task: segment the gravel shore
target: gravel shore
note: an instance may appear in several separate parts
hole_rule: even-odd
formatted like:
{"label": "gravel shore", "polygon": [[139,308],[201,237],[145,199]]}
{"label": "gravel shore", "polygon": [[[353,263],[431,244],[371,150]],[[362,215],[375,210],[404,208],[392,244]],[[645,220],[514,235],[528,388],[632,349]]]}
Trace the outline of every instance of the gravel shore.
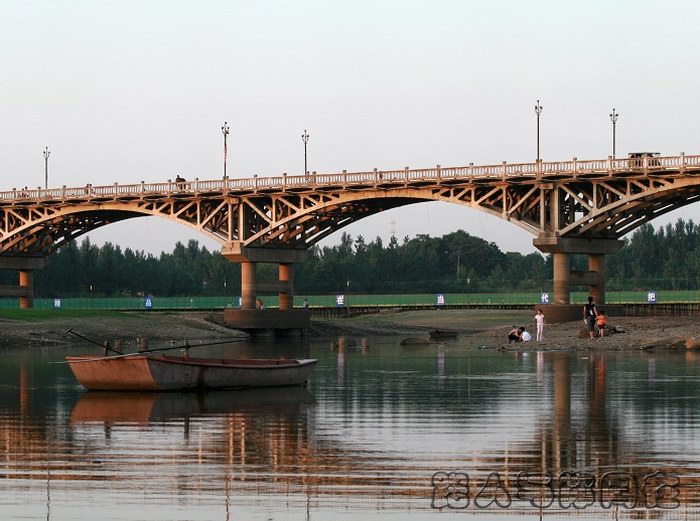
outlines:
{"label": "gravel shore", "polygon": [[[520,342],[509,346],[505,337],[513,325],[525,326],[534,338],[534,313],[526,311],[456,310],[437,310],[384,313],[347,318],[312,320],[311,336],[332,337],[343,334],[364,335],[427,336],[430,329],[447,329],[459,331],[462,338],[471,336],[486,348],[509,350],[627,350],[654,349],[679,350],[700,348],[700,326],[696,317],[609,317],[609,326],[619,328],[622,332],[591,340],[583,326],[583,321],[560,324],[546,324],[543,341]],[[246,337],[245,333],[222,326],[220,314],[212,313],[124,313],[115,316],[82,318],[61,317],[42,320],[13,320],[0,318],[0,345],[44,345],[77,343],[79,339],[65,331],[70,330],[97,341],[120,339],[126,347],[136,344],[136,338],[146,338],[153,341],[168,341],[175,342]]]}
{"label": "gravel shore", "polygon": [[[370,315],[348,319],[338,319],[325,321],[327,327],[337,328],[338,335],[344,332],[354,334],[399,334],[423,336],[427,337],[427,331],[434,329],[446,329],[459,331],[462,337],[475,337],[486,348],[506,350],[681,350],[700,348],[700,326],[696,317],[671,317],[661,316],[639,317],[608,317],[608,328],[622,331],[600,338],[591,339],[583,320],[559,324],[546,324],[543,341],[520,342],[508,345],[507,334],[514,325],[524,326],[535,338],[534,311],[448,310],[433,311],[416,311],[379,315]],[[316,322],[316,328],[324,324]]]}
{"label": "gravel shore", "polygon": [[99,342],[120,339],[125,347],[135,345],[137,338],[159,341],[181,342],[185,340],[204,340],[246,337],[245,333],[224,327],[214,321],[210,313],[125,313],[114,316],[81,318],[67,317],[60,317],[43,320],[24,320],[0,319],[0,345],[62,345],[81,342],[79,338],[67,332],[69,329],[81,335]]}

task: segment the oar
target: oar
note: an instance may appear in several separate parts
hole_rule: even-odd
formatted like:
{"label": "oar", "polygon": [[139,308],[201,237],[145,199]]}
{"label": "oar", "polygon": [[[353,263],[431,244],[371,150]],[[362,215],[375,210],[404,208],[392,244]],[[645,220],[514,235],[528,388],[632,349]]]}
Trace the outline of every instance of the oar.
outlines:
{"label": "oar", "polygon": [[105,344],[101,344],[94,340],[73,331],[71,327],[66,332],[74,335],[82,339],[109,350],[119,355],[124,354],[116,350],[110,347],[108,340]]}
{"label": "oar", "polygon": [[[200,344],[190,345],[187,340],[184,345],[167,347],[161,348],[150,349],[136,352],[130,355],[140,355],[140,354],[179,349],[185,349],[193,347],[197,347],[217,345],[230,343],[235,342],[243,341],[243,339],[226,340],[206,343]],[[108,358],[114,358],[113,356]],[[127,355],[121,355],[124,356],[129,356]]]}

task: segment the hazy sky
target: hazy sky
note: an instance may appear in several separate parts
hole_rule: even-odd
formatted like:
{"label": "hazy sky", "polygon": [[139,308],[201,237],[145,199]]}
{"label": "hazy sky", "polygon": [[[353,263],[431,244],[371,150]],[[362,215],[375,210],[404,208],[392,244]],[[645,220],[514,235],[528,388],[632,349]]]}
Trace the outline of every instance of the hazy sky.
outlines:
{"label": "hazy sky", "polygon": [[[43,147],[50,146],[50,186],[161,181],[180,174],[187,178],[216,179],[222,177],[222,125],[225,119],[230,125],[228,171],[232,178],[303,172],[302,130],[309,129],[309,169],[324,172],[496,163],[534,161],[536,154],[535,100],[542,103],[541,156],[546,160],[605,158],[611,153],[611,108],[618,110],[617,156],[633,151],[700,154],[700,48],[697,31],[700,1],[501,1],[327,0],[261,1],[69,1],[0,0],[0,190],[44,184]],[[398,238],[424,233],[439,235],[461,229],[499,244],[503,250],[533,251],[531,235],[512,224],[471,209],[445,203],[426,203],[382,213],[344,229],[352,234],[388,239],[393,219]],[[217,244],[183,226],[152,217],[105,227],[89,235],[97,243],[106,241],[157,253],[193,238],[218,250]],[[664,219],[700,218],[700,209],[695,204]],[[338,242],[340,231],[321,244]]]}

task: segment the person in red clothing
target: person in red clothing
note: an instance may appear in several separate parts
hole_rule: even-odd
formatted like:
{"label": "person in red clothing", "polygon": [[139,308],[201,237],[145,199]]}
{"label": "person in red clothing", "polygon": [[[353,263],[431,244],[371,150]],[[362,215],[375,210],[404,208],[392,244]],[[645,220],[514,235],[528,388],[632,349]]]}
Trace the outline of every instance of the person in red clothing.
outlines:
{"label": "person in red clothing", "polygon": [[596,318],[596,327],[598,331],[598,335],[601,337],[605,336],[606,328],[606,316],[604,310],[600,309]]}

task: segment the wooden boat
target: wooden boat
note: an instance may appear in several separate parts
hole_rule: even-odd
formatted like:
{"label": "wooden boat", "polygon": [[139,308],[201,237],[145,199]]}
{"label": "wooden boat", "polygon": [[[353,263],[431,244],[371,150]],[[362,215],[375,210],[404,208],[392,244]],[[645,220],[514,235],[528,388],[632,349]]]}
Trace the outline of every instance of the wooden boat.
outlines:
{"label": "wooden boat", "polygon": [[79,383],[90,390],[151,391],[218,389],[228,388],[245,388],[301,385],[307,382],[316,359],[217,359],[159,355],[134,354],[118,356],[68,356],[66,360]]}

